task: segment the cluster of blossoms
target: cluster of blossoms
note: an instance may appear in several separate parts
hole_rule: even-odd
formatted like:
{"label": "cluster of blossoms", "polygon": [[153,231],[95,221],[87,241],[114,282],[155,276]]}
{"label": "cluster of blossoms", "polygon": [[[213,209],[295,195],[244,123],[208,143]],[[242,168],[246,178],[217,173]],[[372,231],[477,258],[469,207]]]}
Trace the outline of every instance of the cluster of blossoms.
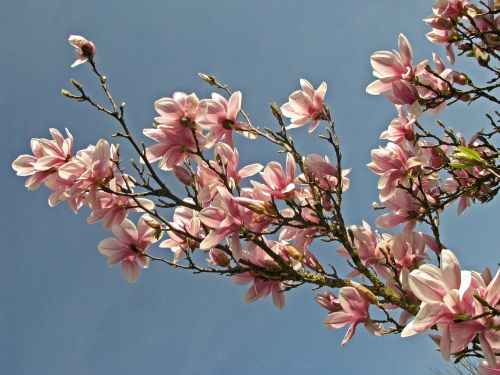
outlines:
{"label": "cluster of blossoms", "polygon": [[500,37],[498,34],[499,19],[495,15],[495,11],[498,10],[498,3],[493,0],[488,0],[488,9],[481,7],[469,0],[437,0],[433,7],[433,13],[424,19],[424,22],[433,29],[426,36],[431,42],[445,45],[448,58],[453,64],[455,60],[454,46],[462,53],[466,53],[470,56],[475,57],[480,64],[487,65],[491,59],[490,54],[494,54],[496,49],[500,46]]}
{"label": "cluster of blossoms", "polygon": [[[138,154],[139,163],[133,163],[136,178],[125,173],[117,147],[103,140],[73,154],[73,137],[51,129],[52,140],[34,138],[31,143],[32,155],[21,155],[12,164],[18,175],[29,176],[25,185],[32,190],[44,183],[52,192],[49,205],[66,202],[74,212],[85,206],[91,210],[88,223],[100,222],[115,235],[100,242],[98,248],[111,266],[120,263],[126,280],[136,282],[142,269],[154,260],[194,271],[229,275],[237,284],[251,284],[243,300],[250,303],[271,295],[276,308],[284,308],[286,291],[304,284],[329,288],[315,298],[329,313],[324,323],[335,330],[349,324],[342,346],[352,338],[359,323],[376,336],[397,332],[404,337],[436,329],[440,335],[431,335],[445,359],[480,356],[486,360],[478,366],[482,374],[500,373],[500,272],[462,271],[455,255],[442,244],[439,231],[439,214],[457,199],[459,215],[476,200],[487,202],[495,198],[500,180],[497,149],[490,140],[500,130],[492,119],[493,132],[479,131],[470,141],[443,125],[444,136],[439,137],[424,128],[419,117],[424,112],[435,115],[456,101],[471,102],[481,98],[499,103],[490,93],[496,86],[478,87],[464,74],[447,67],[435,53],[433,69],[426,60],[414,66],[412,47],[404,35],[399,35],[399,52],[378,51],[370,58],[377,80],[366,87],[370,94],[384,94],[395,105],[398,115],[381,135],[389,144],[372,151],[368,168],[379,176],[379,200],[386,211],[375,220],[376,227],[386,229],[404,225],[403,230],[394,234],[378,233],[367,224],[346,226],[342,213],[342,194],[350,187],[349,170],[341,165],[340,145],[329,108],[325,105],[326,82],[316,89],[305,79],[300,80],[301,89],[292,93],[284,105],[270,107],[281,128],[277,131],[255,128],[242,108],[242,93],[231,91],[212,76],[199,74],[207,83],[224,90],[228,98],[214,92],[210,98],[200,100],[196,94],[179,92],[155,102],[155,124],[142,132],[155,143],[143,148],[137,144],[127,127],[122,106],[117,108],[104,78],[94,66],[95,45],[81,36],[69,37],[79,59],[72,66],[89,61],[113,109],[95,103],[77,82],[73,83],[80,96],[63,91],[66,97],[86,102],[118,120],[124,132],[116,135],[128,140]],[[434,15],[424,21],[434,28],[429,38],[442,44],[445,38],[450,58],[452,44],[464,51],[474,50],[480,66],[496,73],[495,83],[499,76],[484,57],[497,58],[498,31],[495,4],[481,8],[464,0],[438,0],[433,7]],[[285,161],[241,166],[235,136],[264,139],[281,148]],[[320,137],[333,147],[335,161],[318,154],[301,155],[287,131],[307,125],[311,133],[323,122],[328,132]],[[331,272],[319,262],[312,245],[318,240],[340,243],[337,253],[352,268],[344,277],[330,264]],[[155,167],[173,174],[188,196],[177,197],[156,172]],[[158,245],[172,252],[173,260],[153,256],[148,249],[164,235],[168,237]],[[192,255],[197,251],[206,254],[206,264],[200,265]],[[174,209],[171,221],[161,216],[159,209]],[[131,211],[141,212],[137,227],[128,217]],[[430,227],[432,234],[414,230],[422,222]],[[400,313],[397,320],[391,316],[395,311]],[[330,288],[339,289],[337,298]],[[436,257],[438,266],[429,263]]]}
{"label": "cluster of blossoms", "polygon": [[[28,189],[33,190],[38,188],[42,183],[52,191],[48,201],[50,206],[54,206],[61,202],[67,202],[69,206],[75,213],[84,206],[91,208],[91,213],[87,219],[88,224],[102,221],[105,230],[121,231],[117,237],[130,244],[137,235],[130,234],[130,230],[116,229],[122,226],[127,228],[136,227],[126,218],[129,211],[142,211],[154,208],[153,202],[148,199],[128,196],[133,190],[134,182],[133,178],[125,174],[117,172],[118,155],[116,147],[101,139],[96,146],[90,146],[73,154],[73,138],[70,132],[66,129],[67,139],[57,129],[50,129],[53,140],[34,138],[31,142],[32,155],[21,155],[13,162],[12,166],[19,176],[29,176],[25,184]],[[129,281],[137,281],[138,267],[145,267],[147,263],[138,250],[129,246],[128,250],[121,251],[110,254],[110,266],[121,260],[124,274]],[[128,239],[124,239],[124,233],[128,233]],[[154,238],[149,240],[149,244],[155,242]],[[142,220],[148,221],[145,216]],[[154,222],[150,217],[149,221]],[[146,240],[141,239],[142,243]]]}

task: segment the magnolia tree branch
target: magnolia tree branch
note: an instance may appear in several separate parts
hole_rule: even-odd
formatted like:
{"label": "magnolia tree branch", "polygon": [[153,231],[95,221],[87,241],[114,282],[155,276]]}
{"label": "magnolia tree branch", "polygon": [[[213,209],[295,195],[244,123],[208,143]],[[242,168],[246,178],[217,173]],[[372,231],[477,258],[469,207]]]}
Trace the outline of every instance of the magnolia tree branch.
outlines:
{"label": "magnolia tree branch", "polygon": [[[120,263],[126,280],[135,282],[151,260],[178,269],[229,276],[238,284],[251,284],[244,298],[247,303],[271,296],[277,308],[284,308],[286,292],[304,285],[323,290],[315,298],[328,312],[324,325],[335,330],[349,324],[343,345],[352,338],[356,326],[362,323],[368,331],[378,336],[397,332],[403,337],[429,332],[445,359],[484,358],[477,369],[484,375],[500,371],[500,272],[463,271],[454,252],[449,249],[440,231],[441,213],[457,201],[459,215],[474,202],[489,203],[497,196],[500,180],[498,138],[500,113],[487,114],[488,130],[479,129],[469,141],[439,120],[436,127],[426,126],[420,116],[425,112],[434,116],[460,102],[471,104],[479,100],[497,104],[500,72],[497,66],[500,37],[495,18],[499,8],[493,4],[440,0],[434,4],[433,15],[424,20],[434,29],[426,36],[433,42],[446,45],[449,60],[455,61],[454,48],[458,48],[460,56],[473,58],[479,67],[494,75],[487,83],[473,82],[466,73],[456,71],[433,54],[434,68],[426,61],[414,65],[411,44],[402,33],[399,37],[399,52],[378,51],[370,59],[376,78],[365,90],[372,95],[384,94],[396,107],[398,115],[380,136],[388,143],[371,152],[370,170],[379,175],[379,202],[373,207],[382,212],[374,224],[382,230],[404,226],[394,234],[375,232],[369,224],[351,225],[343,217],[343,194],[350,187],[349,169],[343,165],[342,150],[336,124],[324,99],[328,85],[323,82],[316,90],[307,80],[300,80],[301,89],[291,94],[285,105],[271,104],[270,109],[277,123],[276,127],[255,128],[241,104],[242,94],[208,74],[200,73],[199,77],[222,92],[201,100],[195,94],[177,93],[154,102],[157,116],[152,127],[142,131],[154,144],[147,146],[132,134],[124,114],[125,103],[116,105],[106,78],[97,67],[94,44],[79,35],[69,37],[79,59],[72,66],[88,63],[98,79],[109,104],[103,105],[87,94],[82,84],[72,79],[76,94],[63,90],[64,97],[86,103],[116,120],[121,128],[113,137],[126,139],[139,161],[131,160],[131,173],[120,158],[120,147],[103,140],[73,154],[73,138],[69,130],[66,137],[51,128],[52,139],[32,139],[32,155],[21,155],[12,165],[19,175],[28,176],[26,186],[33,190],[43,183],[51,190],[50,205],[66,202],[74,212],[86,207],[90,209],[89,223],[101,222],[114,236],[100,241],[98,248],[111,266]],[[284,166],[278,161],[241,167],[237,145],[241,136],[272,146],[287,158]],[[326,132],[318,137],[331,145],[332,157],[301,152],[292,137],[306,125],[310,134],[323,124]],[[152,245],[162,239],[158,247],[171,250],[173,256],[155,255]],[[322,264],[315,255],[322,251],[330,264]],[[338,265],[348,263],[350,273],[338,272]],[[171,186],[175,179],[186,195],[178,193]],[[159,170],[171,172],[171,181],[160,177]],[[136,224],[131,220],[135,212],[141,215]],[[333,243],[337,243],[336,255],[331,252]],[[320,240],[329,246],[316,246]],[[415,232],[417,224],[425,230]]]}

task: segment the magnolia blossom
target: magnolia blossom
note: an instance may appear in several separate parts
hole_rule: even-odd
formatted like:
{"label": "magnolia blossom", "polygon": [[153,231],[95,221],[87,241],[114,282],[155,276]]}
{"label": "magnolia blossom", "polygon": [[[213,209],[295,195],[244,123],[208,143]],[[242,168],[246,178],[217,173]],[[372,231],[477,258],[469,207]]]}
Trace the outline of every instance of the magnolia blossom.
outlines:
{"label": "magnolia blossom", "polygon": [[172,98],[161,98],[154,103],[155,109],[160,116],[154,118],[157,123],[163,126],[171,132],[176,133],[181,132],[187,129],[193,129],[199,132],[200,130],[199,123],[205,115],[205,109],[198,105],[200,102],[195,93],[188,95],[182,92],[175,92]]}
{"label": "magnolia blossom", "polygon": [[410,151],[406,150],[394,143],[388,143],[387,147],[377,149],[371,151],[372,162],[367,165],[370,170],[381,176],[377,187],[380,189],[379,198],[383,203],[393,197],[400,184],[407,187],[410,187],[409,179],[411,167],[420,165],[419,161],[412,157],[415,155]]}
{"label": "magnolia blossom", "polygon": [[241,106],[242,96],[241,92],[237,91],[232,94],[228,100],[216,93],[212,93],[212,99],[205,99],[199,105],[205,109],[205,116],[201,123],[205,129],[209,130],[208,138],[211,144],[215,144],[223,139],[234,149],[233,132],[236,131],[248,137],[253,137],[249,131],[252,126],[238,120],[238,116],[241,110]]}
{"label": "magnolia blossom", "polygon": [[126,218],[121,224],[112,226],[112,232],[116,238],[108,238],[101,241],[98,246],[99,252],[103,255],[109,257],[108,264],[110,267],[120,262],[123,274],[126,280],[131,283],[136,282],[140,275],[140,268],[148,268],[149,258],[143,255],[152,243],[157,241],[156,235],[157,233],[150,222],[156,223],[147,215],[143,215],[140,219],[137,226]]}
{"label": "magnolia blossom", "polygon": [[345,346],[355,333],[357,325],[361,323],[365,323],[365,327],[374,334],[381,330],[381,326],[373,323],[368,323],[370,318],[369,311],[370,302],[365,297],[361,295],[355,287],[342,287],[339,292],[338,302],[341,308],[342,309],[337,311],[337,306],[333,304],[334,310],[332,313],[327,316],[325,323],[328,327],[336,329],[340,328],[350,323],[350,325],[341,345]]}
{"label": "magnolia blossom", "polygon": [[75,52],[78,58],[71,66],[73,68],[88,61],[88,60],[93,58],[96,52],[96,49],[93,43],[89,41],[83,37],[78,35],[70,35],[68,41],[71,45],[75,47]]}
{"label": "magnolia blossom", "polygon": [[[373,232],[369,224],[364,221],[362,226],[357,225],[353,225],[348,228],[350,234],[352,234],[353,241],[352,242],[356,249],[360,259],[366,267],[378,264],[384,257],[378,245],[378,243],[384,240],[388,240],[391,236],[385,235],[382,236],[375,232]],[[345,247],[342,247],[337,250],[337,254],[349,259],[350,256]],[[346,276],[353,277],[359,275],[359,271],[355,270]]]}
{"label": "magnolia blossom", "polygon": [[380,138],[385,139],[389,141],[398,145],[403,148],[406,148],[406,141],[412,141],[415,135],[414,132],[414,126],[413,126],[417,119],[415,115],[411,113],[406,112],[401,105],[396,105],[399,116],[392,120],[387,130],[381,133]]}
{"label": "magnolia blossom", "polygon": [[[196,248],[198,245],[200,236],[201,224],[198,214],[195,210],[182,206],[176,208],[173,217],[173,222],[170,223],[167,233],[170,238],[160,243],[159,247],[164,248],[170,248],[174,254],[174,261],[177,261],[192,248]],[[188,198],[184,201],[190,204],[194,203],[192,199]]]}
{"label": "magnolia blossom", "polygon": [[[236,283],[242,285],[250,283],[252,284],[243,298],[245,302],[252,302],[260,300],[271,294],[275,306],[280,310],[284,308],[285,302],[284,293],[285,285],[279,280],[266,280],[262,279],[250,272],[246,272],[234,275],[232,278]],[[243,252],[241,256],[244,259],[258,266],[269,269],[274,269],[279,270],[279,265],[263,250],[259,246],[252,245],[252,248],[250,252]]]}
{"label": "magnolia blossom", "polygon": [[293,196],[293,193],[295,189],[295,171],[296,165],[292,154],[287,153],[286,164],[286,173],[284,172],[280,163],[276,162],[272,162],[268,163],[263,172],[259,172],[265,184],[262,184],[252,181],[254,188],[258,189],[267,194],[277,199],[282,199]]}
{"label": "magnolia blossom", "polygon": [[450,250],[444,249],[441,253],[441,264],[439,268],[428,264],[424,264],[409,274],[409,287],[418,299],[422,301],[419,311],[414,320],[409,323],[402,332],[402,337],[410,336],[427,330],[436,324],[442,335],[440,339],[440,349],[444,359],[449,359],[449,355],[464,349],[479,333],[479,341],[486,359],[491,366],[496,366],[494,351],[498,349],[499,335],[493,333],[493,337],[489,333],[489,329],[495,324],[493,319],[489,318],[460,321],[460,317],[472,317],[480,315],[484,312],[484,307],[478,301],[474,295],[478,295],[491,306],[495,306],[500,301],[500,270],[492,281],[487,285],[479,274],[468,271],[462,271],[456,257]]}
{"label": "magnolia blossom", "polygon": [[432,9],[435,15],[440,17],[447,18],[453,18],[460,17],[465,15],[466,7],[470,4],[470,0],[437,0],[433,5]]}
{"label": "magnolia blossom", "polygon": [[[400,82],[409,81],[422,72],[427,64],[427,60],[422,62],[413,68],[413,57],[412,48],[406,36],[400,33],[398,41],[400,52],[380,51],[374,53],[371,57],[371,64],[373,68],[373,75],[379,79],[370,84],[366,89],[367,92],[375,95],[386,92],[394,88],[393,85]],[[410,103],[401,103],[405,105]]]}
{"label": "magnolia blossom", "polygon": [[243,208],[236,201],[232,195],[223,188],[218,188],[218,194],[213,201],[211,206],[200,211],[199,216],[202,223],[212,229],[202,242],[199,245],[201,249],[210,249],[217,245],[227,236],[231,236],[231,249],[234,257],[237,261],[240,259],[242,250],[241,243],[239,239],[239,231],[244,223],[244,213]]}
{"label": "magnolia blossom", "polygon": [[239,159],[239,153],[236,148],[232,148],[225,143],[221,142],[214,147],[214,160],[208,161],[208,164],[204,162],[198,163],[198,173],[197,173],[199,188],[199,193],[198,197],[201,203],[204,204],[212,200],[217,192],[217,188],[225,185],[220,175],[224,176],[231,189],[240,188],[240,181],[244,178],[252,176],[259,172],[264,167],[258,163],[248,165],[238,170]]}
{"label": "magnolia blossom", "polygon": [[[87,219],[87,223],[91,224],[102,220],[104,229],[108,230],[114,225],[120,224],[127,216],[129,211],[142,211],[143,209],[152,210],[154,209],[154,203],[148,199],[136,197],[132,198],[125,195],[119,195],[99,190],[93,195],[92,199],[88,202],[92,212]],[[121,192],[121,188],[115,177],[109,183],[110,191]]]}
{"label": "magnolia blossom", "polygon": [[160,125],[156,128],[144,129],[143,134],[159,143],[149,146],[146,150],[146,157],[149,162],[159,161],[159,168],[163,170],[171,170],[176,167],[181,165],[188,158],[193,157],[199,148],[201,151],[205,150],[206,140],[204,137],[196,133],[193,134],[190,129],[172,130],[170,126]]}
{"label": "magnolia blossom", "polygon": [[34,155],[22,155],[16,158],[12,164],[12,167],[18,176],[30,176],[26,181],[25,186],[30,190],[34,190],[38,188],[40,184],[52,174],[57,172],[59,168],[72,158],[73,137],[67,128],[66,131],[67,139],[56,129],[52,128],[50,130],[53,140],[41,138],[33,138],[31,141],[31,148]]}
{"label": "magnolia blossom", "polygon": [[328,310],[330,313],[337,312],[342,310],[342,306],[341,306],[338,298],[332,293],[328,291],[320,293],[318,293],[315,297],[316,301],[324,308]]}
{"label": "magnolia blossom", "polygon": [[324,99],[328,85],[323,81],[316,91],[311,84],[306,79],[301,79],[300,84],[303,90],[296,91],[289,96],[289,101],[280,107],[284,116],[290,118],[292,122],[287,128],[288,129],[300,127],[306,124],[310,121],[313,121],[308,130],[309,133],[313,132],[323,118],[323,113]]}

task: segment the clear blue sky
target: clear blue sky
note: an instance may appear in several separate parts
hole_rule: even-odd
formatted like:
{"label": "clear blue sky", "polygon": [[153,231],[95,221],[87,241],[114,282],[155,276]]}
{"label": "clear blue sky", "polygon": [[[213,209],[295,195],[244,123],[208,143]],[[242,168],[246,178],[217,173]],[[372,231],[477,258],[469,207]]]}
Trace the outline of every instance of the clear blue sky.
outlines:
{"label": "clear blue sky", "polygon": [[[99,97],[97,84],[86,65],[72,70],[68,68],[76,57],[66,38],[71,34],[84,35],[96,44],[99,69],[108,76],[115,99],[127,102],[128,120],[135,135],[153,122],[153,101],[177,91],[197,92],[199,97],[207,97],[212,90],[195,75],[198,71],[210,73],[243,92],[243,104],[256,125],[275,126],[267,106],[271,102],[285,103],[289,94],[298,88],[298,78],[307,78],[316,86],[325,79],[329,86],[327,99],[333,110],[344,151],[346,165],[353,167],[351,188],[345,199],[345,214],[351,224],[375,220],[370,203],[377,199],[376,177],[366,169],[371,149],[380,144],[378,137],[396,113],[384,98],[365,95],[365,86],[373,80],[368,56],[374,51],[397,48],[397,35],[403,31],[413,44],[416,60],[430,58],[433,47],[443,56],[445,51],[428,43],[423,35],[429,30],[420,20],[430,12],[432,1],[363,0],[341,1],[220,1],[133,1],[5,0],[0,13],[0,43],[3,52],[0,62],[0,110],[2,115],[0,249],[0,374],[301,374],[426,374],[429,368],[447,368],[425,334],[404,340],[398,337],[376,338],[361,330],[345,348],[339,348],[345,330],[331,331],[322,327],[325,311],[315,304],[311,291],[306,286],[287,294],[287,307],[279,313],[269,300],[247,305],[242,302],[245,289],[220,276],[195,276],[154,263],[133,286],[124,281],[118,268],[110,270],[95,246],[106,236],[99,224],[86,225],[86,211],[74,216],[64,204],[50,210],[47,204],[48,192],[44,187],[33,193],[24,190],[24,179],[15,176],[10,165],[17,155],[30,152],[29,141],[32,137],[49,137],[48,127],[69,128],[75,137],[78,150],[110,136],[117,125],[88,107],[60,97],[61,88],[70,88],[69,78],[76,78]],[[480,270],[498,260],[498,243],[493,236],[498,229],[498,202],[486,206],[475,206],[458,219],[455,206],[445,217],[442,240],[458,254],[464,268]],[[458,106],[453,115],[442,116],[467,135],[481,120],[485,106]],[[240,142],[244,163],[269,161],[276,156],[272,147],[265,151],[250,143]],[[293,134],[305,152],[331,153],[326,144],[320,144],[302,128]],[[321,248],[322,255],[340,264],[332,248]]]}

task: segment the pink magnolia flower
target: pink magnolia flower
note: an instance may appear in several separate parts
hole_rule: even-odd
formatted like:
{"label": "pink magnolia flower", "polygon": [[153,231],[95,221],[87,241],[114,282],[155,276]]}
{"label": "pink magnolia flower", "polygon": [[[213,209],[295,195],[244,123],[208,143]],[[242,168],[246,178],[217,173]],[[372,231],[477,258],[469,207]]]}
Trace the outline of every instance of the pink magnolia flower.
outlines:
{"label": "pink magnolia flower", "polygon": [[464,313],[463,306],[456,305],[462,298],[465,292],[469,288],[471,281],[471,273],[463,273],[464,279],[462,282],[462,274],[458,261],[453,253],[449,250],[443,249],[441,253],[441,264],[440,268],[426,263],[410,273],[409,280],[409,285],[412,291],[422,302],[420,309],[415,319],[406,326],[402,333],[402,337],[410,336],[427,330],[433,326],[436,322],[451,322],[454,318],[454,314],[460,313]]}
{"label": "pink magnolia flower", "polygon": [[31,141],[31,148],[34,155],[21,155],[12,163],[12,167],[18,176],[30,176],[24,185],[30,190],[34,190],[38,188],[40,184],[52,174],[57,173],[59,168],[72,158],[73,138],[70,132],[66,129],[67,138],[64,138],[58,130],[51,128],[50,130],[53,140],[34,138]]}
{"label": "pink magnolia flower", "polygon": [[118,159],[116,147],[110,144],[105,140],[101,138],[96,146],[91,145],[86,149],[78,151],[76,156],[59,168],[59,175],[66,183],[54,187],[66,190],[59,196],[63,200],[73,200],[80,201],[84,199],[91,201],[95,199],[95,195],[99,189],[100,185],[108,182],[115,177],[114,172],[116,165],[115,161]]}
{"label": "pink magnolia flower", "polygon": [[230,259],[226,253],[222,250],[217,248],[212,248],[209,252],[209,259],[207,259],[208,263],[214,266],[224,267],[228,267],[230,264]]}
{"label": "pink magnolia flower", "polygon": [[[392,228],[401,224],[406,223],[404,230],[407,231],[411,231],[415,226],[417,221],[420,220],[425,212],[425,208],[409,193],[401,189],[397,189],[393,196],[384,202],[385,207],[390,210],[390,212],[382,215],[377,218],[375,223],[377,227],[384,228]],[[435,201],[433,197],[427,194],[427,198],[431,204]]]}
{"label": "pink magnolia flower", "polygon": [[350,325],[341,345],[345,346],[355,333],[357,325],[361,323],[365,323],[365,327],[370,331],[375,333],[381,330],[381,326],[368,322],[370,318],[369,313],[370,302],[362,296],[355,287],[342,287],[339,292],[339,296],[338,300],[341,308],[338,312],[336,307],[333,312],[326,317],[325,323],[328,327],[336,329],[340,328],[350,323]]}
{"label": "pink magnolia flower", "polygon": [[370,170],[381,176],[377,187],[380,189],[379,198],[383,203],[393,197],[397,190],[400,184],[406,187],[410,187],[409,177],[411,168],[420,164],[413,158],[414,154],[409,150],[404,149],[395,143],[388,143],[386,147],[377,149],[371,151],[372,162],[367,165]]}
{"label": "pink magnolia flower", "polygon": [[324,308],[328,310],[330,313],[337,312],[342,310],[342,306],[341,306],[338,298],[332,293],[328,291],[324,291],[326,292],[318,293],[315,297],[316,301]]}
{"label": "pink magnolia flower", "polygon": [[[195,210],[181,206],[176,208],[173,216],[173,220],[170,224],[169,230],[166,232],[170,238],[160,243],[159,247],[164,248],[170,248],[174,254],[174,260],[177,261],[192,248],[196,248],[201,238],[200,234],[201,226],[200,218]],[[188,198],[185,201],[189,203],[194,203],[192,199]]]}
{"label": "pink magnolia flower", "polygon": [[146,158],[151,162],[160,160],[159,168],[163,170],[172,170],[174,167],[179,166],[188,158],[193,157],[199,147],[201,152],[206,149],[206,140],[202,135],[195,133],[196,141],[190,129],[177,129],[173,131],[170,126],[160,125],[156,128],[143,129],[143,134],[159,143],[151,146],[146,149]]}
{"label": "pink magnolia flower", "polygon": [[407,113],[401,105],[396,105],[398,112],[399,116],[392,120],[387,130],[381,133],[380,138],[385,139],[398,145],[403,148],[406,148],[406,141],[412,141],[415,135],[413,126],[417,119],[415,115],[411,113]]}
{"label": "pink magnolia flower", "polygon": [[[353,244],[356,248],[360,259],[365,266],[369,267],[380,262],[384,257],[379,248],[378,243],[384,239],[388,241],[389,235],[382,236],[375,232],[373,232],[369,224],[363,221],[363,226],[355,225],[349,226],[349,230],[352,234],[354,239]],[[345,247],[342,247],[337,250],[338,254],[346,258],[351,258]],[[347,277],[352,277],[359,275],[359,271],[353,271]]]}
{"label": "pink magnolia flower", "polygon": [[[315,239],[318,232],[318,227],[312,225],[307,228],[298,228],[294,226],[284,226],[280,232],[279,240],[293,241],[294,246],[298,249],[308,249],[309,247]],[[309,208],[303,208],[301,212],[303,221],[313,224],[320,222],[318,218],[313,210]],[[283,210],[279,213],[285,217],[293,217],[293,213],[289,210]],[[298,224],[298,222],[291,221],[291,224]]]}
{"label": "pink magnolia flower", "polygon": [[244,215],[243,208],[238,204],[234,198],[226,189],[219,187],[218,194],[214,199],[210,207],[205,208],[199,213],[199,217],[202,223],[212,229],[210,232],[200,244],[200,249],[205,250],[211,249],[218,244],[227,236],[231,236],[231,248],[234,258],[238,261],[241,256],[242,249],[239,237],[239,231],[244,223]]}
{"label": "pink magnolia flower", "polygon": [[[280,280],[265,280],[260,278],[249,271],[232,276],[233,281],[240,285],[252,283],[244,297],[244,302],[252,302],[260,300],[271,294],[275,306],[280,310],[284,308],[285,302],[284,294],[285,286]],[[269,269],[280,269],[279,265],[261,248],[251,243],[252,251],[242,253],[242,258],[258,266]]]}
{"label": "pink magnolia flower", "polygon": [[[118,225],[126,219],[129,211],[137,212],[142,211],[141,206],[149,210],[153,210],[155,206],[153,202],[147,199],[135,197],[135,200],[130,197],[122,195],[118,195],[99,190],[94,194],[92,198],[88,203],[92,211],[87,219],[87,223],[91,224],[103,220],[103,229],[108,230],[114,225]],[[109,187],[112,191],[121,192],[122,189],[117,181],[117,178],[113,178],[109,183]]]}
{"label": "pink magnolia flower", "polygon": [[136,282],[140,275],[140,269],[148,267],[149,261],[148,257],[142,255],[149,247],[153,243],[157,241],[155,229],[147,223],[154,222],[148,215],[143,215],[139,220],[137,228],[131,221],[126,219],[119,225],[115,225],[111,228],[115,238],[108,238],[101,241],[98,246],[99,252],[103,255],[109,257],[108,262],[108,266],[113,266],[120,262],[123,274],[126,280],[131,283]]}
{"label": "pink magnolia flower", "polygon": [[68,41],[71,45],[75,47],[75,52],[78,58],[71,66],[73,68],[88,61],[88,60],[93,58],[96,52],[96,49],[93,43],[81,36],[75,35],[70,35]]}
{"label": "pink magnolia flower", "polygon": [[[304,164],[308,176],[311,181],[315,181],[318,185],[318,186],[327,191],[334,190],[336,189],[338,182],[338,170],[337,166],[332,165],[327,156],[323,157],[317,154],[309,154],[304,159]],[[342,170],[342,191],[346,191],[350,185],[350,180],[346,177],[351,171],[350,167]],[[297,178],[300,181],[306,182],[305,176],[302,175]]]}
{"label": "pink magnolia flower", "polygon": [[440,250],[434,238],[422,232],[399,232],[393,237],[391,239],[388,244],[389,246],[390,252],[394,259],[396,268],[400,271],[402,268],[413,269],[421,264],[430,257],[425,253],[425,248],[428,247],[438,254]]}
{"label": "pink magnolia flower", "polygon": [[324,99],[328,85],[323,81],[316,91],[311,84],[306,79],[301,79],[300,84],[303,90],[296,91],[291,94],[288,102],[281,106],[281,110],[284,116],[291,119],[291,125],[287,126],[287,129],[300,127],[306,124],[310,121],[313,121],[308,130],[309,133],[313,132],[323,118],[323,113]]}
{"label": "pink magnolia flower", "polygon": [[256,163],[248,165],[238,170],[239,158],[239,153],[236,148],[232,148],[227,144],[219,142],[214,150],[214,160],[210,160],[208,165],[204,162],[198,163],[198,169],[199,199],[202,204],[209,202],[217,193],[217,188],[225,186],[220,174],[225,175],[230,188],[232,189],[240,187],[240,181],[244,178],[252,176],[259,172],[264,167],[260,164]]}
{"label": "pink magnolia flower", "polygon": [[408,83],[414,78],[422,72],[427,64],[427,61],[423,61],[413,68],[412,61],[413,58],[411,45],[406,37],[402,33],[399,36],[399,46],[400,52],[380,51],[374,53],[371,57],[371,64],[373,68],[373,73],[378,79],[370,84],[366,89],[367,93],[377,95],[393,89],[397,91],[401,91],[400,95],[395,94],[394,96],[403,98],[403,103],[395,103],[398,104],[408,104],[410,97],[406,93],[403,97],[404,90],[413,91],[408,86],[401,86],[404,82]]}
{"label": "pink magnolia flower", "polygon": [[236,131],[249,138],[253,138],[253,136],[249,131],[251,128],[250,124],[245,123],[238,120],[238,116],[241,110],[241,105],[242,97],[241,92],[237,91],[230,96],[229,101],[217,93],[212,93],[212,99],[205,99],[199,104],[204,108],[206,113],[205,118],[200,122],[204,127],[209,130],[208,138],[211,145],[215,144],[223,139],[234,149],[233,132]]}
{"label": "pink magnolia flower", "polygon": [[415,319],[406,326],[402,333],[402,338],[429,330],[435,323],[442,334],[440,341],[440,349],[444,358],[449,360],[449,355],[464,349],[479,333],[479,341],[486,359],[491,366],[496,366],[494,351],[500,349],[498,344],[500,336],[495,333],[491,336],[490,329],[495,323],[492,318],[484,318],[472,320],[460,321],[460,317],[481,315],[485,311],[483,306],[477,301],[475,294],[479,296],[492,306],[496,305],[500,299],[500,270],[492,281],[487,286],[479,274],[468,271],[462,271],[456,257],[450,250],[444,249],[441,253],[441,263],[440,268],[426,264],[411,272],[409,276],[409,285],[411,290],[422,302]]}
{"label": "pink magnolia flower", "polygon": [[254,188],[258,188],[263,192],[277,199],[284,199],[292,196],[295,189],[295,185],[294,183],[296,176],[295,171],[296,165],[293,156],[289,153],[287,153],[286,164],[286,173],[284,172],[280,163],[276,162],[271,162],[266,165],[263,172],[259,172],[264,181],[264,185],[253,181]]}
{"label": "pink magnolia flower", "polygon": [[271,294],[275,307],[281,310],[284,308],[285,303],[284,294],[285,286],[279,281],[261,279],[249,272],[246,272],[232,276],[233,281],[240,285],[252,283],[244,297],[244,302],[254,302],[262,299]]}
{"label": "pink magnolia flower", "polygon": [[154,118],[157,123],[165,127],[170,132],[176,133],[185,131],[187,129],[192,129],[199,133],[201,130],[199,123],[203,119],[206,110],[199,105],[200,102],[195,93],[188,95],[182,92],[175,92],[172,98],[161,98],[154,103],[155,109],[160,116]]}
{"label": "pink magnolia flower", "polygon": [[470,0],[437,0],[433,5],[433,11],[435,15],[440,17],[447,18],[454,18],[463,16],[465,14],[467,6],[470,4]]}

